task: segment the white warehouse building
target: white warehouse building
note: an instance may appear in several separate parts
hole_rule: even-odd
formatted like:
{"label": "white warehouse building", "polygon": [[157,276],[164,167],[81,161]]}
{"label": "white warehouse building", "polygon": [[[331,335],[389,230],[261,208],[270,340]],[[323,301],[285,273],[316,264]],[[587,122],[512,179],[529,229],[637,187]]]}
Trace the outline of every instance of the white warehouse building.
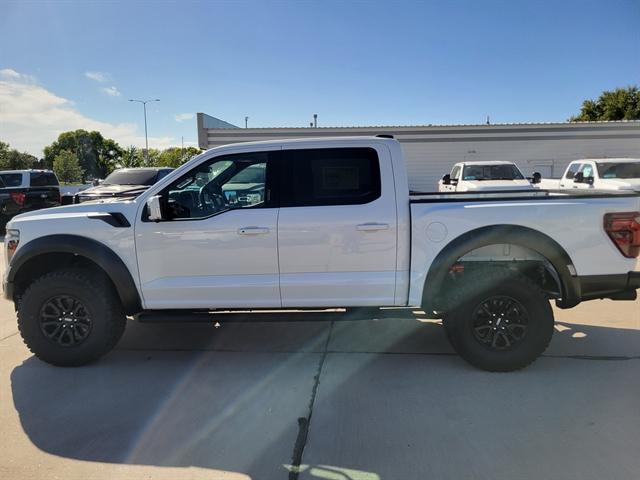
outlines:
{"label": "white warehouse building", "polygon": [[526,176],[537,170],[545,178],[558,178],[571,160],[585,158],[620,157],[640,158],[640,121],[628,121],[473,125],[338,127],[276,128],[240,128],[203,113],[197,113],[197,120],[199,148],[207,149],[226,144],[249,141],[286,139],[292,138],[377,135],[392,135],[401,143],[406,160],[411,190],[430,191],[437,190],[437,182],[456,162],[471,161],[505,160],[515,162]]}

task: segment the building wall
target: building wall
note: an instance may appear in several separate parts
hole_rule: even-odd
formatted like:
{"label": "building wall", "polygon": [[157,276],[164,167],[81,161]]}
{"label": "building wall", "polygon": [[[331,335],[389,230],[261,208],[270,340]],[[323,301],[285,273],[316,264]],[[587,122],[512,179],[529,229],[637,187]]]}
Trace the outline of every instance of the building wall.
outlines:
{"label": "building wall", "polygon": [[200,148],[206,149],[237,142],[293,138],[391,134],[400,141],[406,158],[410,188],[414,190],[429,191],[436,189],[438,180],[449,171],[454,163],[462,161],[506,160],[515,162],[527,176],[538,170],[544,178],[559,177],[571,160],[592,157],[640,157],[640,121],[617,122],[453,126],[375,127],[272,128],[256,129],[219,129],[198,127]]}

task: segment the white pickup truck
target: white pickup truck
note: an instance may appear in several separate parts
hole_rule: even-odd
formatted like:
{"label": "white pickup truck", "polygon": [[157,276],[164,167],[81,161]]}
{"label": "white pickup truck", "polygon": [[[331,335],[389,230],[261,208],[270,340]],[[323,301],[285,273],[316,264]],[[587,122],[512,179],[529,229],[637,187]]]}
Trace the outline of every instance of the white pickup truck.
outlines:
{"label": "white pickup truck", "polygon": [[438,184],[438,192],[463,192],[486,191],[515,190],[534,190],[533,184],[541,177],[536,173],[531,181],[527,180],[520,170],[514,163],[506,161],[491,161],[477,162],[466,162],[456,163],[452,168],[451,173],[444,175]]}
{"label": "white pickup truck", "polygon": [[[597,190],[640,191],[640,159],[620,158],[606,158],[601,159],[587,159],[571,161],[558,183],[558,188],[562,190],[572,189]],[[543,184],[540,188],[549,188],[550,184]]]}
{"label": "white pickup truck", "polygon": [[[640,249],[640,196],[633,193],[600,195],[554,195],[541,191],[410,195],[400,143],[390,138],[350,137],[245,143],[212,149],[191,160],[133,199],[107,199],[23,214],[8,223],[5,247],[4,295],[16,304],[19,328],[25,343],[37,357],[56,365],[81,365],[97,359],[115,346],[124,331],[127,315],[148,321],[169,317],[179,322],[212,317],[211,311],[418,306],[433,318],[442,318],[446,333],[457,352],[471,364],[494,372],[523,368],[543,353],[555,328],[550,298],[564,309],[595,298],[633,300],[640,285],[636,262]],[[242,179],[249,168],[265,170],[248,188]]]}

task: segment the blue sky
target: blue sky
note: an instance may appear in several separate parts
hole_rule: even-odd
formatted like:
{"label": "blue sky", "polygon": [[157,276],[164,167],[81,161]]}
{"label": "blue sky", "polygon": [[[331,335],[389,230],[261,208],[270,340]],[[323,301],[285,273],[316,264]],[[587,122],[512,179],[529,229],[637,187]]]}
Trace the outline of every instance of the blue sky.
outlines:
{"label": "blue sky", "polygon": [[321,126],[482,123],[488,114],[493,122],[563,121],[578,110],[583,99],[597,97],[601,90],[640,83],[640,0],[567,1],[525,1],[341,2],[274,1],[146,2],[41,2],[5,0],[0,6],[0,139],[37,154],[39,149],[53,140],[61,128],[99,128],[123,144],[141,144],[144,135],[141,106],[127,102],[128,98],[161,98],[149,110],[150,146],[179,145],[183,135],[186,143],[196,143],[195,111],[203,111],[240,126],[248,114],[250,127],[306,126],[316,112]]}

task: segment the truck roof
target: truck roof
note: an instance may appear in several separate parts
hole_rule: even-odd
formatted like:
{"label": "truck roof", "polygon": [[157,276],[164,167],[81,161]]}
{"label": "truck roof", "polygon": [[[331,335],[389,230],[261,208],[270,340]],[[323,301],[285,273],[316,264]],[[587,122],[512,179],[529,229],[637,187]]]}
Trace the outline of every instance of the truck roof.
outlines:
{"label": "truck roof", "polygon": [[456,164],[473,165],[514,165],[514,163],[509,161],[465,161],[463,162],[459,162]]}
{"label": "truck roof", "polygon": [[307,137],[291,139],[266,140],[247,142],[243,142],[228,144],[212,148],[206,151],[222,149],[226,149],[230,147],[247,146],[290,145],[303,144],[307,143],[310,144],[318,142],[323,144],[333,144],[350,143],[356,141],[362,142],[363,141],[381,143],[398,143],[397,139],[375,136],[339,136],[335,137]]}
{"label": "truck roof", "polygon": [[640,162],[640,158],[587,158],[574,160],[571,163],[590,161],[594,161],[600,163],[631,163]]}

